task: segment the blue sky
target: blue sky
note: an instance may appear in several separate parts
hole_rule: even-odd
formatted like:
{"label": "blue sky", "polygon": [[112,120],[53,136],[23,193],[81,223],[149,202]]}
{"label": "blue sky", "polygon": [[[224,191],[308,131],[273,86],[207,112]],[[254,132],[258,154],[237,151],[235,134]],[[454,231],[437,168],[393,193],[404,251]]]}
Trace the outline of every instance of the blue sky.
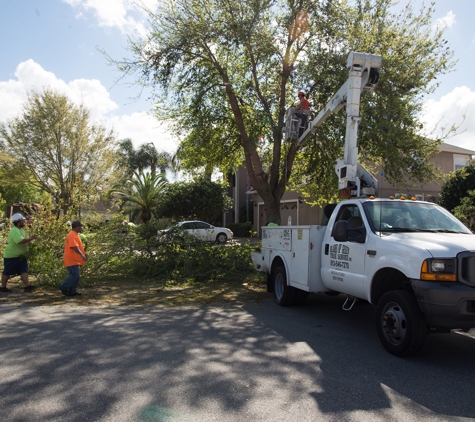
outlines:
{"label": "blue sky", "polygon": [[[154,141],[158,149],[174,152],[176,148],[175,137],[148,114],[152,106],[145,93],[138,101],[133,99],[138,93],[138,88],[115,82],[120,75],[115,69],[107,65],[105,58],[96,48],[104,49],[113,57],[120,58],[126,55],[127,35],[137,31],[144,34],[146,26],[145,16],[129,0],[3,0],[0,18],[0,49],[2,56],[0,63],[0,121],[19,114],[28,89],[39,89],[48,86],[65,91],[74,101],[83,102],[91,111],[92,117],[108,127],[114,129],[119,139],[131,137],[136,145]],[[441,78],[441,87],[428,99],[423,119],[433,126],[440,120],[443,124],[461,123],[464,112],[467,118],[461,128],[464,132],[449,140],[451,144],[475,150],[475,0],[436,0],[436,10],[433,25],[442,24],[447,27],[446,38],[453,49],[459,61],[454,72]],[[152,7],[156,0],[142,0],[146,4]],[[419,5],[423,0],[415,0],[414,4]]]}

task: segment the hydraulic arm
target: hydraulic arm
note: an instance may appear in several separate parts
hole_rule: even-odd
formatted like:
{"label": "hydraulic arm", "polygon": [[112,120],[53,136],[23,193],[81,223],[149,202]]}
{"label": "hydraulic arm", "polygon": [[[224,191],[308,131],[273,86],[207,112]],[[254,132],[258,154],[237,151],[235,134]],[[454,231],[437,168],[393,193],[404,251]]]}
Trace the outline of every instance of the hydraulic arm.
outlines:
{"label": "hydraulic arm", "polygon": [[295,115],[293,107],[289,108],[287,115],[285,132],[287,141],[295,141],[297,145],[301,145],[313,135],[328,116],[339,111],[346,104],[347,121],[345,142],[344,159],[338,159],[336,163],[335,168],[339,181],[339,190],[346,190],[350,196],[373,195],[377,194],[378,184],[376,178],[372,175],[357,162],[358,151],[357,142],[358,125],[361,119],[359,112],[361,95],[374,89],[377,85],[379,78],[379,73],[382,63],[382,56],[363,53],[353,52],[348,55],[347,66],[349,73],[349,78],[312,121],[310,121],[304,133],[298,138],[299,120]]}

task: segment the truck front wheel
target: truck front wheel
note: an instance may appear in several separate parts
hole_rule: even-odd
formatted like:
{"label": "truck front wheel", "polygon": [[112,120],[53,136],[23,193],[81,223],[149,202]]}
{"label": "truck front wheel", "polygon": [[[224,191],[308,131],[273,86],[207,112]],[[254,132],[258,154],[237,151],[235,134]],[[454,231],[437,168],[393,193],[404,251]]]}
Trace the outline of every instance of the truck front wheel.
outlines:
{"label": "truck front wheel", "polygon": [[293,304],[295,297],[295,289],[291,286],[287,286],[287,281],[285,268],[283,266],[279,266],[274,269],[273,274],[273,278],[274,290],[273,288],[275,302],[280,306],[290,306]]}
{"label": "truck front wheel", "polygon": [[424,344],[427,333],[427,326],[424,315],[419,308],[415,297],[406,291],[400,290],[386,292],[378,302],[377,311],[377,327],[378,335],[382,344],[389,353],[399,357],[408,356],[416,353],[421,350]]}

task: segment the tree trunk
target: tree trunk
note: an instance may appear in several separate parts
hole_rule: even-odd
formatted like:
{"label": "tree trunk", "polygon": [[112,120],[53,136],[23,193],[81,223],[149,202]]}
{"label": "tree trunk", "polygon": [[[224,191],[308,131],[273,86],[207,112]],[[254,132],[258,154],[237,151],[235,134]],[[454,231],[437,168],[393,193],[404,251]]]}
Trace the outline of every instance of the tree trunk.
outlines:
{"label": "tree trunk", "polygon": [[280,204],[280,199],[279,201],[272,200],[272,201],[267,203],[264,201],[265,206],[266,218],[267,224],[272,222],[276,224],[281,225]]}

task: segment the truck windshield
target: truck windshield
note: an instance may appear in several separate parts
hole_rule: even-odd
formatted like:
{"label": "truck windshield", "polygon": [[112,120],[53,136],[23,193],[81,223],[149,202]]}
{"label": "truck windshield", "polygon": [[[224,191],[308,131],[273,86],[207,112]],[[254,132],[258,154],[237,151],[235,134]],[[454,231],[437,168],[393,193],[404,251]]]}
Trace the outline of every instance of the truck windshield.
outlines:
{"label": "truck windshield", "polygon": [[435,204],[409,201],[390,200],[386,201],[365,202],[363,205],[367,217],[374,232],[390,233],[395,232],[435,232],[471,234],[471,231],[449,212],[443,208]]}

